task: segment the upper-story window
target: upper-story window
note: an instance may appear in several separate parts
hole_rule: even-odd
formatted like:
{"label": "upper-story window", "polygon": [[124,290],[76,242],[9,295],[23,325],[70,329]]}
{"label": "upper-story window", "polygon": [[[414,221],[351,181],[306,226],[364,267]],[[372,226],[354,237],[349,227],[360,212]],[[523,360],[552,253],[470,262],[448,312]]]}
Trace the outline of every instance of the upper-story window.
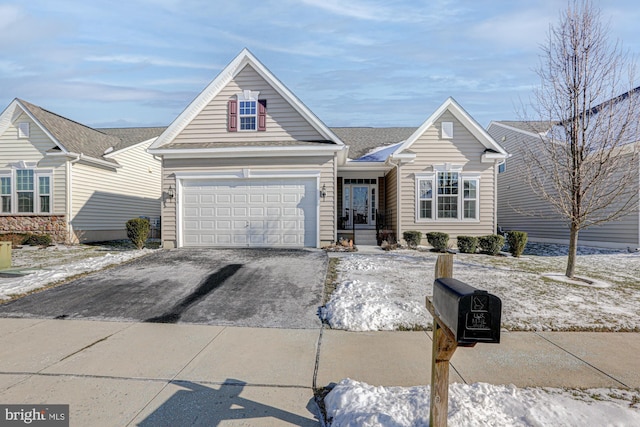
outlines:
{"label": "upper-story window", "polygon": [[50,170],[42,170],[26,168],[19,168],[6,171],[0,171],[0,209],[1,213],[9,214],[14,213],[51,213],[51,190],[52,174]]}
{"label": "upper-story window", "polygon": [[236,99],[230,99],[228,103],[228,132],[247,131],[266,131],[266,121],[267,101],[264,99],[259,99],[259,91],[244,90],[236,95]]}
{"label": "upper-story window", "polygon": [[257,101],[251,100],[246,101],[239,101],[238,105],[240,126],[240,130],[256,130],[257,122]]}

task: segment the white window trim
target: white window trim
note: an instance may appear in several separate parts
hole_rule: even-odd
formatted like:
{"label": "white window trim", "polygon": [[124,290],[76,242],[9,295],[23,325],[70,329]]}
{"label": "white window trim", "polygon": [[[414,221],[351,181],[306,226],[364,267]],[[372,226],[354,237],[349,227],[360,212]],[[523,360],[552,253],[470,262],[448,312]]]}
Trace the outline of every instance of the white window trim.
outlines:
{"label": "white window trim", "polygon": [[[259,102],[259,91],[244,90],[236,95],[237,99],[237,105],[236,103],[237,113],[237,132],[254,132],[258,130]],[[242,101],[243,102],[250,101],[255,102],[255,114],[248,115],[246,114],[240,115],[240,105]],[[254,117],[254,123],[255,125],[253,129],[242,129],[241,119],[248,117]]]}
{"label": "white window trim", "polygon": [[[28,162],[21,161],[16,164],[9,170],[0,170],[0,177],[8,177],[11,181],[11,212],[0,212],[0,216],[23,215],[53,215],[54,207],[54,195],[53,170],[49,169],[38,169],[34,167],[32,162]],[[33,201],[34,212],[18,212],[17,170],[33,170],[34,202]],[[42,212],[41,209],[39,181],[40,177],[49,177],[49,193],[41,195],[49,195],[49,212]]]}
{"label": "white window trim", "polygon": [[[415,183],[414,187],[415,197],[415,223],[431,223],[435,222],[442,223],[459,223],[463,222],[468,223],[480,223],[480,196],[481,174],[474,172],[462,172],[462,165],[443,164],[445,165],[433,165],[434,172],[415,174]],[[457,172],[459,184],[458,199],[458,214],[457,218],[438,218],[437,175],[438,172]],[[432,218],[420,218],[420,181],[429,179],[432,183]],[[476,218],[464,218],[464,181],[476,181],[476,211]]]}

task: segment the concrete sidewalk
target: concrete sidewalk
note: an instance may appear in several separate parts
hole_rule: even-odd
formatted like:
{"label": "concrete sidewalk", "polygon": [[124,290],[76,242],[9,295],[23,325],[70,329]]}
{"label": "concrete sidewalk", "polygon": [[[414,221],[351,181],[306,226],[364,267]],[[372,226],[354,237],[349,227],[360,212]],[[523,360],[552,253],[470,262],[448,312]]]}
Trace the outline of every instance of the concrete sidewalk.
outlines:
{"label": "concrete sidewalk", "polygon": [[[313,389],[348,377],[375,385],[426,385],[430,382],[431,338],[427,332],[389,332],[359,333],[314,329],[277,329],[168,324],[106,322],[74,320],[0,319],[0,404],[70,403],[71,426],[242,425],[318,425]],[[523,386],[640,388],[640,333],[504,333],[501,344],[458,349],[452,361],[451,381],[478,382]]]}

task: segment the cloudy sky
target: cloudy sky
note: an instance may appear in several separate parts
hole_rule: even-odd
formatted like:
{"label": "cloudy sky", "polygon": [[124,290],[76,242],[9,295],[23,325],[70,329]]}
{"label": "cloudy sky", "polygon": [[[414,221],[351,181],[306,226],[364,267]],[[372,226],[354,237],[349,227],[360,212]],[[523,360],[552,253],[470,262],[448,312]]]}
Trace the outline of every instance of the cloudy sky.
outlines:
{"label": "cloudy sky", "polygon": [[[328,126],[419,126],[448,96],[452,96],[484,127],[492,120],[517,119],[516,108],[538,81],[534,70],[550,24],[557,22],[564,0],[134,0],[118,1],[94,0],[11,0],[0,3],[0,108],[4,109],[16,96],[90,126],[143,126],[168,125],[211,80],[246,46]],[[633,56],[640,54],[640,7],[636,0],[596,0],[613,39],[620,39]]]}

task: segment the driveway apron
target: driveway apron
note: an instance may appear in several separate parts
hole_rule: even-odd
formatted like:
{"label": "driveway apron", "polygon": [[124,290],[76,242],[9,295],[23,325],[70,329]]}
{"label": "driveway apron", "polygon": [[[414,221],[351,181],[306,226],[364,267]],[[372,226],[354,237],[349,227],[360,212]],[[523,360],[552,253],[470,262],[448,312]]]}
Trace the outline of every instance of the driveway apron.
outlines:
{"label": "driveway apron", "polygon": [[62,318],[82,318],[100,320],[119,320],[164,323],[197,323],[201,324],[304,329],[321,327],[317,312],[320,303],[327,264],[327,254],[319,250],[256,249],[176,249],[160,251],[132,262],[92,274],[64,285],[30,295],[0,306],[0,317]]}

